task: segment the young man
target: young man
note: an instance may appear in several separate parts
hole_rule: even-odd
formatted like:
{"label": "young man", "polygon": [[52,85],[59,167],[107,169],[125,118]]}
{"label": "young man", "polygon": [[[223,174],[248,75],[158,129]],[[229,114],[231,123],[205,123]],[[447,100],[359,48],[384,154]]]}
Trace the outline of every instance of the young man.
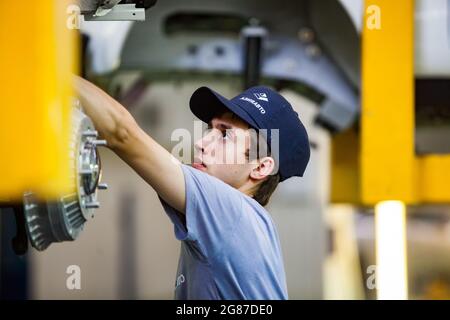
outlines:
{"label": "young man", "polygon": [[[267,87],[252,87],[230,100],[203,86],[194,92],[190,101],[191,111],[200,119],[208,124],[211,130],[201,139],[195,143],[194,163],[190,166],[174,161],[174,157],[141,129],[124,107],[97,87],[81,78],[75,78],[76,86],[82,105],[103,138],[107,140],[108,146],[135,170],[157,193],[166,212],[174,225],[176,238],[181,241],[181,250],[175,287],[175,299],[288,299],[284,267],[278,235],[270,215],[264,208],[278,183],[294,176],[303,176],[310,157],[310,151],[307,133],[297,114],[282,96]],[[256,146],[269,151],[263,156],[249,151]],[[252,129],[262,133],[263,139],[255,139]],[[271,150],[274,140],[279,144]]]}

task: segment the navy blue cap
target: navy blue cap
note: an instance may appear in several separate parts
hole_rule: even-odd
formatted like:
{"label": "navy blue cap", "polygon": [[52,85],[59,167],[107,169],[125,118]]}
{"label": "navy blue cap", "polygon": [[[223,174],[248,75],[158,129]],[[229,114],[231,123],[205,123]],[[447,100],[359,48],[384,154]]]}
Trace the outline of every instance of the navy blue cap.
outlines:
{"label": "navy blue cap", "polygon": [[218,93],[207,87],[201,87],[194,92],[190,100],[190,108],[194,115],[204,122],[209,123],[216,115],[220,106],[224,106],[238,116],[252,127],[256,129],[267,129],[268,133],[266,138],[269,145],[271,144],[271,129],[279,129],[279,154],[274,154],[272,149],[272,155],[277,162],[280,175],[280,182],[294,176],[303,176],[310,157],[310,148],[308,136],[304,126],[299,118],[298,113],[294,111],[290,103],[276,91],[264,86],[257,86],[248,89],[235,97],[231,99],[227,99]]}

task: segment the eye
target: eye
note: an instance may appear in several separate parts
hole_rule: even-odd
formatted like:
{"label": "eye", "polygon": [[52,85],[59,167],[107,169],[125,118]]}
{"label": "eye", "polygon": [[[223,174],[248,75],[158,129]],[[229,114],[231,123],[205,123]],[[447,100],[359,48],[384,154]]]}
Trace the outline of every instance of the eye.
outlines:
{"label": "eye", "polygon": [[222,131],[222,135],[223,139],[231,139],[231,130],[222,130],[221,133]]}

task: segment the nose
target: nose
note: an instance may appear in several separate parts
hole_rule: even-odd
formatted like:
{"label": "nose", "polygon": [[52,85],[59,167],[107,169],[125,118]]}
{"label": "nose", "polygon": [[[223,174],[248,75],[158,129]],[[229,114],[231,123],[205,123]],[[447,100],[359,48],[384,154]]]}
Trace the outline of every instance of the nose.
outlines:
{"label": "nose", "polygon": [[209,149],[211,149],[216,139],[216,135],[215,130],[211,130],[210,132],[197,141],[194,145],[196,151],[203,154],[208,152]]}
{"label": "nose", "polygon": [[202,140],[204,139],[199,139],[194,145],[195,148],[197,152],[202,153],[203,155],[204,151]]}

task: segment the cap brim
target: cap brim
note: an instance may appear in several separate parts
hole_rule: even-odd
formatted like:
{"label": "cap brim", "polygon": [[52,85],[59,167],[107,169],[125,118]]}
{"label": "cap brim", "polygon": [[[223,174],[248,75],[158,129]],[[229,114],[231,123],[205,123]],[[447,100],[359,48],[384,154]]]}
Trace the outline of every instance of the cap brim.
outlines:
{"label": "cap brim", "polygon": [[234,103],[213,90],[207,87],[199,87],[192,95],[189,104],[190,104],[190,108],[194,115],[206,123],[209,123],[218,113],[224,107],[235,114],[240,118],[246,122],[252,127],[257,129],[261,128],[259,126],[242,107]]}

